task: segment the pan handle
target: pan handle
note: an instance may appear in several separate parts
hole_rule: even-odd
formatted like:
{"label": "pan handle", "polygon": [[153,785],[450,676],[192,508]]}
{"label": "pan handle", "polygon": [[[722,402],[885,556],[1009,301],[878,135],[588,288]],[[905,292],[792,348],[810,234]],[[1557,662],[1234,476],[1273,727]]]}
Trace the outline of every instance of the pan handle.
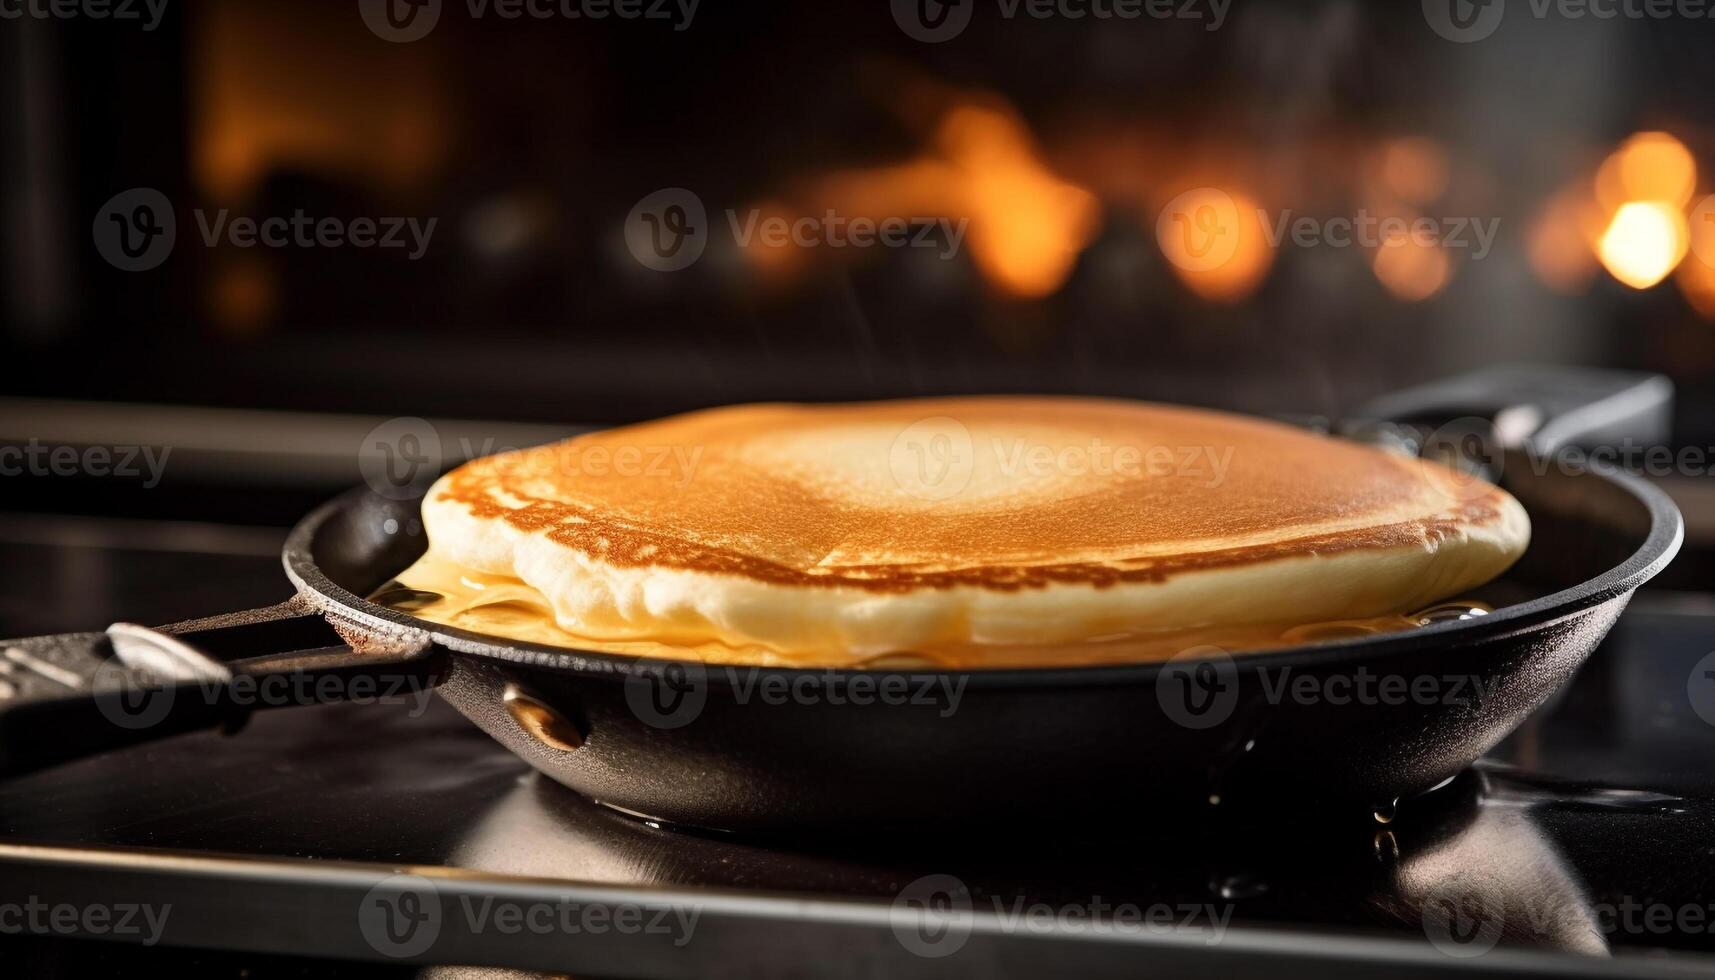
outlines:
{"label": "pan handle", "polygon": [[1501,448],[1552,454],[1568,447],[1592,448],[1630,441],[1645,445],[1665,442],[1670,432],[1674,389],[1670,379],[1657,374],[1557,365],[1498,365],[1396,392],[1368,403],[1358,414],[1358,419],[1435,428],[1462,421],[1484,420]]}
{"label": "pan handle", "polygon": [[254,709],[420,695],[440,680],[443,653],[426,642],[405,642],[391,648],[352,650],[322,617],[293,600],[277,606],[155,629],[125,622],[102,631],[0,641],[0,775],[14,775],[111,749],[214,726],[236,732]]}

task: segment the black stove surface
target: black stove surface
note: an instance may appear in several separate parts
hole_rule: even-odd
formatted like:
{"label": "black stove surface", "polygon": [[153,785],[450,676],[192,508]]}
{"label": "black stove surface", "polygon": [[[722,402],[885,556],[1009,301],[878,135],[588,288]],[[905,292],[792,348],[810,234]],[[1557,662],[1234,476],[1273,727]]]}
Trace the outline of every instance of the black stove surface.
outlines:
{"label": "black stove surface", "polygon": [[[261,712],[238,734],[199,733],[120,751],[0,783],[0,893],[88,903],[112,893],[173,904],[176,916],[155,948],[38,936],[0,937],[0,955],[43,971],[79,975],[128,972],[140,965],[262,975],[329,972],[358,955],[383,962],[400,950],[356,946],[355,904],[378,878],[404,867],[474,901],[577,883],[591,901],[616,896],[709,910],[708,946],[693,932],[672,950],[603,948],[595,960],[582,955],[595,937],[557,935],[515,957],[520,941],[506,932],[418,960],[491,966],[565,967],[582,972],[698,974],[1018,972],[1077,967],[1332,975],[1565,972],[1665,976],[1715,969],[1715,681],[1715,603],[1693,595],[1644,592],[1573,685],[1474,770],[1382,823],[1363,814],[1314,826],[1217,808],[1167,827],[1120,813],[1106,826],[1055,829],[1009,825],[1001,818],[961,839],[778,844],[676,832],[605,810],[546,780],[434,698]],[[70,519],[0,526],[0,594],[7,597],[5,635],[94,627],[118,618],[156,622],[276,600],[285,594],[272,531]],[[958,897],[1045,946],[1018,948],[973,941],[917,955],[897,931],[899,902],[926,888]],[[1080,924],[1077,917],[1131,914],[1161,916],[1134,946]],[[877,927],[818,939],[831,921]]]}

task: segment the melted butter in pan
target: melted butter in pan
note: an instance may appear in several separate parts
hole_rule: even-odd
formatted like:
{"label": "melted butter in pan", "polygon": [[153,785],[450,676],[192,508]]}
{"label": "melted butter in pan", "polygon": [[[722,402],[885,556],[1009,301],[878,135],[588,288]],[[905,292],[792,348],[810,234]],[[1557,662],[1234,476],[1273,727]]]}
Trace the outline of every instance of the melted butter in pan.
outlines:
{"label": "melted butter in pan", "polygon": [[1493,612],[1489,605],[1471,600],[1445,602],[1418,612],[1338,621],[1225,627],[1154,633],[1101,636],[1073,644],[1009,645],[970,644],[883,654],[855,661],[755,647],[738,648],[717,644],[693,646],[595,640],[561,629],[542,593],[516,578],[483,573],[428,556],[376,591],[370,600],[433,623],[510,640],[609,653],[751,666],[913,668],[1036,668],[1158,662],[1197,646],[1213,646],[1237,653],[1409,630],[1438,622],[1472,618]]}

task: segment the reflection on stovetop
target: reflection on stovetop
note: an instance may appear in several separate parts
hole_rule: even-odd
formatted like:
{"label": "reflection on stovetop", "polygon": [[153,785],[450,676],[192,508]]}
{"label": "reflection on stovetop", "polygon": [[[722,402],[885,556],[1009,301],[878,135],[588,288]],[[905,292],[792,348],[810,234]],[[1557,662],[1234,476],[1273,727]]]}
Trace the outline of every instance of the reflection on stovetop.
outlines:
{"label": "reflection on stovetop", "polygon": [[[1439,907],[1477,909],[1505,928],[1498,941],[1586,953],[1655,947],[1715,949],[1705,925],[1715,893],[1708,871],[1715,846],[1715,785],[1705,767],[1715,736],[1686,699],[1686,677],[1708,648],[1710,622],[1703,617],[1635,610],[1562,702],[1521,731],[1477,771],[1402,809],[1388,825],[1331,815],[1325,826],[1310,827],[1221,812],[1164,824],[1118,813],[1109,827],[1051,828],[1009,825],[1003,813],[959,839],[771,843],[676,832],[613,813],[538,776],[436,699],[413,704],[327,706],[262,714],[238,735],[198,734],[119,752],[0,784],[0,830],[4,839],[460,867],[498,873],[607,883],[751,889],[889,898],[924,873],[954,874],[982,908],[1084,903],[1232,907],[1234,923],[1298,924],[1422,937]],[[1695,931],[1647,917],[1657,907],[1701,918]]]}
{"label": "reflection on stovetop", "polygon": [[[1471,772],[1379,824],[1367,814],[1331,814],[1316,826],[1213,809],[1189,818],[1117,813],[1106,826],[1050,827],[1016,824],[1000,813],[956,839],[765,842],[678,832],[612,813],[542,778],[439,701],[314,707],[262,713],[235,735],[195,734],[109,754],[0,783],[0,841],[456,867],[512,875],[618,884],[890,898],[924,874],[951,874],[969,887],[976,907],[1002,910],[1095,903],[1230,909],[1234,925],[1292,926],[1424,941],[1474,922],[1502,930],[1497,942],[1589,954],[1715,949],[1715,681],[1700,689],[1698,664],[1715,649],[1715,605],[1707,598],[1644,593],[1570,688]],[[204,555],[194,539],[0,543],[0,567],[40,606],[0,630],[65,618],[84,605],[95,620],[117,614],[158,623],[190,613],[161,576],[192,576],[196,602],[239,606],[278,599],[286,590],[269,542],[248,531]]]}

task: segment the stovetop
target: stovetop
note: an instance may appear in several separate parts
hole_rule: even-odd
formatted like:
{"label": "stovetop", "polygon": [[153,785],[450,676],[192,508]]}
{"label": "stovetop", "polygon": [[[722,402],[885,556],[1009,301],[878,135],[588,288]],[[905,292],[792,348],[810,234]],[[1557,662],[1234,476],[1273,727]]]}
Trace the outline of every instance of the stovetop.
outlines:
{"label": "stovetop", "polygon": [[[109,975],[145,966],[268,975],[416,970],[405,961],[624,975],[878,974],[1219,971],[1226,975],[1521,974],[1676,975],[1715,968],[1715,674],[1715,598],[1646,590],[1572,686],[1471,772],[1383,822],[1341,814],[1318,826],[1216,809],[1167,824],[1118,813],[1104,826],[1050,829],[1009,824],[1003,814],[958,839],[767,842],[679,832],[610,812],[544,779],[434,698],[262,712],[237,734],[195,733],[0,782],[0,930],[8,933],[4,903],[171,905],[171,916],[152,938],[48,926],[0,936],[0,955],[44,974]],[[275,530],[73,518],[0,520],[0,635],[97,627],[115,619],[161,622],[283,599]],[[676,909],[662,936],[557,927],[508,933],[485,916],[495,901]],[[424,950],[407,949],[362,921],[361,903],[401,881],[426,887],[442,908],[439,939]],[[977,910],[943,932],[913,933],[918,899]]]}

